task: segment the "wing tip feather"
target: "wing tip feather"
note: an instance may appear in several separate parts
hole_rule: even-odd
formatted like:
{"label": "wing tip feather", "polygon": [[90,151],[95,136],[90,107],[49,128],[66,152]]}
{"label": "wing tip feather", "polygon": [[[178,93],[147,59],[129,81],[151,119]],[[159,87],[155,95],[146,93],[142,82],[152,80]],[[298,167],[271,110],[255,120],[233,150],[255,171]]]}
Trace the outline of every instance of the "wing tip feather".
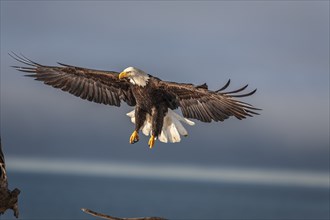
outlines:
{"label": "wing tip feather", "polygon": [[229,79],[225,85],[221,88],[215,91],[216,92],[218,93],[219,92],[224,90],[230,85],[231,79]]}

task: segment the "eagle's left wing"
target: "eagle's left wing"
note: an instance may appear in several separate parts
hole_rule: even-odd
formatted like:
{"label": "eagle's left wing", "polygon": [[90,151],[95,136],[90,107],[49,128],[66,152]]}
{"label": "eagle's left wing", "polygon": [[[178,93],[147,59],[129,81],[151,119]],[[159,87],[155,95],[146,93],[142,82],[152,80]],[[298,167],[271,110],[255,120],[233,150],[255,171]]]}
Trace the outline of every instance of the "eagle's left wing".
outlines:
{"label": "eagle's left wing", "polygon": [[16,69],[23,72],[32,73],[26,76],[35,78],[35,79],[43,82],[48,85],[68,92],[78,97],[91,101],[108,105],[120,106],[122,100],[131,106],[135,106],[136,102],[131,89],[131,84],[126,80],[120,80],[118,76],[119,73],[112,71],[95,70],[69,65],[58,63],[62,66],[46,66],[32,61],[23,56],[24,55],[19,56],[14,53],[9,55],[16,60],[27,65],[26,67],[18,66],[12,66]]}
{"label": "eagle's left wing", "polygon": [[177,98],[177,102],[178,102],[184,117],[197,119],[204,122],[218,121],[222,121],[232,116],[241,119],[245,118],[248,116],[252,117],[254,113],[255,115],[259,114],[255,110],[261,110],[247,103],[235,99],[238,98],[253,95],[257,90],[244,94],[237,94],[245,89],[247,85],[241,88],[234,91],[228,92],[222,92],[230,85],[230,79],[221,89],[214,91],[208,90],[208,86],[205,84],[197,86],[190,84],[179,83],[163,81],[159,81],[159,86],[168,92],[174,94]]}

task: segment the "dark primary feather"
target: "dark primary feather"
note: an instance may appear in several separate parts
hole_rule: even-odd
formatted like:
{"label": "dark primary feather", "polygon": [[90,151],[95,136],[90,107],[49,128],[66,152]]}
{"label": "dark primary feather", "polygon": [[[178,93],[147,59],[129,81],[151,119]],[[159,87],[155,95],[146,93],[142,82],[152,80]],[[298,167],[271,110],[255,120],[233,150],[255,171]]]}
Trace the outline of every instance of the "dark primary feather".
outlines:
{"label": "dark primary feather", "polygon": [[251,92],[243,94],[236,94],[246,89],[247,85],[239,89],[229,92],[221,92],[229,86],[230,80],[220,89],[215,91],[209,91],[206,83],[201,86],[195,86],[192,84],[186,84],[171,82],[159,81],[159,86],[164,88],[167,91],[169,91],[176,95],[179,102],[180,107],[184,117],[188,118],[192,118],[200,120],[204,122],[218,121],[222,121],[232,116],[242,120],[248,116],[251,117],[254,115],[259,115],[256,111],[261,109],[256,108],[249,104],[235,99],[241,97],[249,96],[255,93],[256,89]]}
{"label": "dark primary feather", "polygon": [[219,92],[225,90],[229,85],[231,81],[230,82],[230,78],[225,85],[221,88],[215,91],[215,92]]}
{"label": "dark primary feather", "polygon": [[25,76],[36,78],[35,80],[41,81],[48,85],[68,92],[83,99],[95,102],[109,105],[120,106],[121,101],[125,101],[129,106],[134,106],[136,102],[131,90],[131,86],[129,82],[125,80],[119,80],[117,72],[96,70],[73,66],[65,64],[59,63],[62,66],[46,66],[32,61],[22,55],[18,55],[14,53],[10,54],[10,56],[16,60],[28,66],[29,67],[13,66],[16,69],[23,72],[32,73]]}

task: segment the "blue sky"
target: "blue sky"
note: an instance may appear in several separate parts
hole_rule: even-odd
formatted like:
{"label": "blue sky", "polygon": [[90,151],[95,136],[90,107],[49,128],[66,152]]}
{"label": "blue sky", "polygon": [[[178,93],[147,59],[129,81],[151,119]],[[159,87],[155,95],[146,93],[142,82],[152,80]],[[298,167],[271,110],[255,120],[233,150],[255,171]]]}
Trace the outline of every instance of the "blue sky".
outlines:
{"label": "blue sky", "polygon": [[[256,1],[242,2],[238,1],[180,2],[120,2],[114,1],[80,2],[1,1],[1,133],[6,153],[11,156],[86,158],[153,163],[213,164],[228,166],[266,167],[328,170],[329,155],[329,1]],[[134,127],[125,114],[131,109],[125,104],[120,108],[90,103],[27,78],[9,66],[18,64],[6,54],[11,51],[20,53],[40,63],[54,65],[57,61],[85,67],[119,71],[129,66],[136,66],[161,79],[180,82],[207,83],[211,89],[219,89],[230,77],[233,89],[248,83],[250,89],[258,88],[258,92],[245,100],[263,109],[261,116],[241,121],[231,119],[221,123],[204,124],[198,121],[194,127],[188,127],[190,135],[179,144],[163,144],[158,142],[151,152],[147,147],[147,137],[134,145],[129,145],[128,139]]]}

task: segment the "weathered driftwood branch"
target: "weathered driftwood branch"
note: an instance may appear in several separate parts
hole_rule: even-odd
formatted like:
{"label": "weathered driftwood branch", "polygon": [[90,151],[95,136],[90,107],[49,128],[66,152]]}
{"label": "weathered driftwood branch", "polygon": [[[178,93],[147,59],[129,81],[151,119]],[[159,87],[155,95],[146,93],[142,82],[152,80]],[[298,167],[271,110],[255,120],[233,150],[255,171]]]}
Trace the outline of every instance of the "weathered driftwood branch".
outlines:
{"label": "weathered driftwood branch", "polygon": [[111,220],[166,220],[165,218],[157,217],[145,217],[129,218],[123,218],[115,217],[100,213],[84,208],[81,209],[81,210],[86,213],[100,218]]}
{"label": "weathered driftwood branch", "polygon": [[7,178],[5,162],[1,144],[1,137],[0,139],[0,215],[5,213],[4,212],[8,209],[12,209],[16,218],[18,218],[19,213],[18,206],[18,196],[20,192],[20,190],[16,188],[12,191],[11,192],[8,188],[8,182]]}

